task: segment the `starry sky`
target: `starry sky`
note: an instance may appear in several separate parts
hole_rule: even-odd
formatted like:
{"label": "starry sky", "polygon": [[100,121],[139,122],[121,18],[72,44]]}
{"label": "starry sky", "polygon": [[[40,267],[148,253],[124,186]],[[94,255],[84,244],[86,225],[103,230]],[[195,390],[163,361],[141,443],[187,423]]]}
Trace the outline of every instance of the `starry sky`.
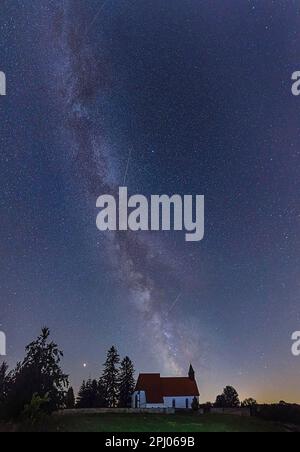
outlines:
{"label": "starry sky", "polygon": [[[291,95],[291,74],[300,68],[300,13],[299,0],[2,0],[0,10],[0,69],[7,74],[7,97],[0,97],[0,173],[1,189],[0,254],[0,329],[7,334],[9,366],[23,357],[25,346],[46,324],[65,353],[63,366],[76,389],[83,378],[99,377],[107,349],[114,343],[123,357],[126,353],[134,360],[137,371],[160,372],[164,375],[186,375],[190,361],[195,368],[203,402],[213,400],[228,383],[236,387],[242,398],[252,396],[261,402],[282,400],[300,402],[300,361],[291,354],[291,334],[300,328],[300,209],[299,205],[300,135],[300,100]],[[205,239],[201,242],[185,243],[184,232],[99,232],[96,227],[96,200],[102,194],[114,193],[125,182],[130,194],[205,194]]]}

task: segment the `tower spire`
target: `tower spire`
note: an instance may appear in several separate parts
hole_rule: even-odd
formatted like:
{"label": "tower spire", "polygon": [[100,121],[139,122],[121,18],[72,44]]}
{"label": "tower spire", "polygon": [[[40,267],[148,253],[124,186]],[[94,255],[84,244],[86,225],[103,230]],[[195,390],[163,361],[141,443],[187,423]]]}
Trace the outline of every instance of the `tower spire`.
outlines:
{"label": "tower spire", "polygon": [[189,372],[188,374],[189,378],[193,381],[195,381],[195,372],[193,368],[192,364],[190,364]]}

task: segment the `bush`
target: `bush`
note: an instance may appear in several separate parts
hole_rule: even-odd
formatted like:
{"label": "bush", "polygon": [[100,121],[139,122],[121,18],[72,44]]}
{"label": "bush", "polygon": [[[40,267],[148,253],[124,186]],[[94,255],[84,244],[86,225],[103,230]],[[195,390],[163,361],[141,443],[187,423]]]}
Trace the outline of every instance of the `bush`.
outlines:
{"label": "bush", "polygon": [[204,414],[206,414],[210,413],[213,406],[214,405],[210,402],[206,402],[208,403],[203,404],[198,407],[202,410],[203,410]]}
{"label": "bush", "polygon": [[45,412],[44,408],[49,402],[49,398],[48,394],[41,398],[38,394],[34,394],[30,403],[30,404],[26,405],[23,411],[22,415],[22,419],[24,423],[34,426],[43,422],[47,416]]}
{"label": "bush", "polygon": [[192,410],[196,412],[199,411],[199,403],[196,397],[194,397],[192,404]]}

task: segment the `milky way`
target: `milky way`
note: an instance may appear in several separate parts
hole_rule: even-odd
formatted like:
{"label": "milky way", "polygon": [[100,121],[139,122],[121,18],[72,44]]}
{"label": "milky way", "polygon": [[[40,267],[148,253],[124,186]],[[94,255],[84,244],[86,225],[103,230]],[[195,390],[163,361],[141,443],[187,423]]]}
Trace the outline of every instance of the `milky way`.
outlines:
{"label": "milky way", "polygon": [[[38,333],[42,325],[47,325],[65,353],[63,364],[75,388],[88,376],[99,377],[107,348],[114,344],[133,359],[137,371],[186,374],[190,360],[195,368],[203,401],[214,400],[227,383],[236,387],[242,398],[251,396],[261,401],[299,401],[299,360],[291,354],[291,334],[300,328],[299,296],[300,254],[299,218],[300,128],[300,101],[291,94],[291,75],[299,69],[300,15],[297,1],[228,0],[224,1],[174,0],[88,0],[2,0],[0,20],[0,71],[6,72],[7,96],[0,96],[0,156],[1,204],[0,241],[0,329],[6,333],[10,368],[23,358],[24,348]],[[100,233],[96,226],[96,200],[102,194],[116,194],[125,181],[130,194],[206,195],[205,239],[198,243],[186,243],[182,232]]]}
{"label": "milky way", "polygon": [[[61,12],[61,34],[60,41],[63,58],[65,62],[62,82],[64,86],[64,96],[61,100],[66,107],[66,127],[71,133],[73,139],[70,143],[75,152],[73,157],[78,167],[78,177],[94,200],[98,194],[116,194],[118,186],[114,183],[115,179],[122,180],[121,173],[117,176],[116,168],[111,168],[109,150],[104,143],[105,138],[101,122],[93,120],[93,110],[95,106],[95,99],[101,99],[101,94],[110,92],[108,63],[95,54],[87,42],[89,36],[77,30],[85,30],[83,18],[77,15],[75,29],[69,16],[74,14],[72,2],[65,2],[65,7]],[[154,267],[156,272],[164,274],[171,287],[181,286],[168,263],[168,256],[164,256],[163,262],[152,251],[150,242],[133,233],[111,233],[112,237],[107,236],[106,251],[119,271],[114,277],[123,279],[128,288],[128,293],[124,296],[135,306],[141,317],[138,334],[145,337],[155,356],[163,362],[162,371],[174,374],[185,374],[189,361],[199,359],[199,338],[190,336],[190,344],[185,335],[186,325],[182,322],[173,320],[170,305],[174,307],[170,298],[170,291],[163,290],[152,275]],[[127,178],[130,163],[128,159],[124,171]],[[86,27],[90,29],[96,18]],[[129,150],[123,149],[124,154]]]}

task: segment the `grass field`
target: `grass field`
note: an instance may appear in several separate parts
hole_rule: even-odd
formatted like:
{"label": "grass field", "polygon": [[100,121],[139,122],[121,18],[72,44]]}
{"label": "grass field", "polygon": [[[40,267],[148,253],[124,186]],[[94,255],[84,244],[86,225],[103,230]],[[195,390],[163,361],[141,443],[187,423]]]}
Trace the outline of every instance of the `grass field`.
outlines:
{"label": "grass field", "polygon": [[[105,414],[99,415],[55,416],[43,428],[38,430],[53,432],[156,432],[173,432],[178,433],[183,432],[187,433],[194,432],[285,432],[283,425],[263,421],[256,418],[242,418],[237,416],[223,415],[206,415],[198,416],[185,414],[171,415],[134,415]],[[17,429],[24,430],[24,426]]]}

